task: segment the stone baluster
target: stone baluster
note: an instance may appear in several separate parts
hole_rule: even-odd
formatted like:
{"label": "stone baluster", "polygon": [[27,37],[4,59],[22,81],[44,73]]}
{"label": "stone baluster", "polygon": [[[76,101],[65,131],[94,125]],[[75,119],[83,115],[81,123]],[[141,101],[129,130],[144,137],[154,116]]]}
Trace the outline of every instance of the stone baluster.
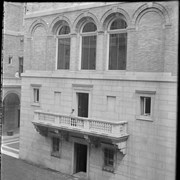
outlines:
{"label": "stone baluster", "polygon": [[112,127],[112,132],[110,132],[114,135],[116,135],[120,134],[120,129],[119,131],[120,125],[113,124]]}
{"label": "stone baluster", "polygon": [[54,123],[57,125],[59,125],[60,121],[59,116],[55,116],[54,119]]}
{"label": "stone baluster", "polygon": [[39,112],[35,112],[34,115],[34,119],[37,121],[39,121],[39,115],[40,113]]}
{"label": "stone baluster", "polygon": [[90,129],[90,120],[84,120],[84,130],[89,131]]}

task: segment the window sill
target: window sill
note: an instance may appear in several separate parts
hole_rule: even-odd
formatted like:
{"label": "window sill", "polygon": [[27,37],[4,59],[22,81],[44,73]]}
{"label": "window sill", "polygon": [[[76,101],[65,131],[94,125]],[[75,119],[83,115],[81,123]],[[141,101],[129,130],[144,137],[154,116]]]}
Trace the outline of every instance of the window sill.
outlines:
{"label": "window sill", "polygon": [[145,121],[153,122],[152,117],[151,116],[139,115],[137,117],[136,115],[136,120],[140,120]]}
{"label": "window sill", "polygon": [[70,71],[70,69],[56,69],[56,71]]}
{"label": "window sill", "polygon": [[58,152],[51,152],[51,156],[56,158],[60,158],[60,153]]}
{"label": "window sill", "polygon": [[109,166],[104,166],[103,169],[103,171],[108,171],[106,172],[114,173],[114,168]]}
{"label": "window sill", "polygon": [[40,107],[40,103],[35,103],[35,102],[30,105],[33,106]]}
{"label": "window sill", "polygon": [[98,71],[95,69],[79,69],[79,71]]}

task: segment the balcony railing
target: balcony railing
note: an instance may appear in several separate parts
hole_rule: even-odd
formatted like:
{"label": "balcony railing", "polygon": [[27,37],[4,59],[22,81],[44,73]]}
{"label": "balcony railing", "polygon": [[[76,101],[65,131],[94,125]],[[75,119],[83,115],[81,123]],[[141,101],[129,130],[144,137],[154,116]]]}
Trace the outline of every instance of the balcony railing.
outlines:
{"label": "balcony railing", "polygon": [[34,118],[33,123],[35,123],[43,125],[49,125],[57,128],[58,129],[64,129],[70,131],[72,130],[81,132],[83,133],[96,135],[107,136],[114,138],[120,138],[126,136],[128,136],[127,131],[127,122],[125,121],[114,122],[106,120],[100,120],[88,118],[71,116],[69,115],[65,115],[49,112],[44,112],[37,110],[34,113]]}

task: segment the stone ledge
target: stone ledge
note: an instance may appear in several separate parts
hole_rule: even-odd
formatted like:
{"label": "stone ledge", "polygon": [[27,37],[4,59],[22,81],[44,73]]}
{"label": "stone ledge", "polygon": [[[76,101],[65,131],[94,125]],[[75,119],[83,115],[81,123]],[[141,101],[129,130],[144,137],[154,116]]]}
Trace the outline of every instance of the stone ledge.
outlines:
{"label": "stone ledge", "polygon": [[90,70],[84,71],[78,70],[80,71],[70,71],[72,70],[66,71],[46,71],[29,71],[29,70],[24,73],[20,74],[23,78],[27,77],[38,78],[50,78],[69,79],[86,79],[91,80],[89,79],[96,80],[107,80],[134,81],[142,81],[161,82],[177,82],[177,76],[172,76],[172,74],[168,72],[169,73],[163,72],[138,72],[118,71],[95,71],[97,70],[92,71]]}

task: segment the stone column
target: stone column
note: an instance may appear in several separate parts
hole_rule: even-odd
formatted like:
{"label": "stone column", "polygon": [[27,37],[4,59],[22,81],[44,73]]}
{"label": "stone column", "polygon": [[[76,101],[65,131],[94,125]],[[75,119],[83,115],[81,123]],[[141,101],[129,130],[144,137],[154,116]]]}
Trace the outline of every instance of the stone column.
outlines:
{"label": "stone column", "polygon": [[135,71],[136,67],[135,61],[134,61],[136,57],[136,42],[137,44],[136,37],[137,35],[134,27],[129,27],[127,30],[127,48],[126,63],[126,70],[129,71]]}
{"label": "stone column", "polygon": [[56,40],[55,36],[51,35],[49,35],[47,36],[46,51],[46,71],[54,71],[56,68],[57,61],[56,44]]}
{"label": "stone column", "polygon": [[79,46],[77,44],[77,35],[76,33],[72,33],[70,37],[71,37],[71,41],[69,42],[71,42],[70,47],[70,70],[74,71],[77,70],[78,57],[77,59],[78,55],[77,57],[78,54],[76,54],[80,51],[78,51],[79,47],[78,49]]}
{"label": "stone column", "polygon": [[31,64],[33,56],[32,52],[33,54],[33,50],[32,47],[33,49],[32,44],[32,37],[28,36],[25,40],[24,47],[24,70],[31,70],[32,68]]}
{"label": "stone column", "polygon": [[99,31],[97,36],[97,40],[96,55],[96,70],[99,71],[103,71],[103,67],[106,59],[104,59],[103,54],[104,56],[104,51],[105,47],[104,42],[104,33],[103,31]]}

